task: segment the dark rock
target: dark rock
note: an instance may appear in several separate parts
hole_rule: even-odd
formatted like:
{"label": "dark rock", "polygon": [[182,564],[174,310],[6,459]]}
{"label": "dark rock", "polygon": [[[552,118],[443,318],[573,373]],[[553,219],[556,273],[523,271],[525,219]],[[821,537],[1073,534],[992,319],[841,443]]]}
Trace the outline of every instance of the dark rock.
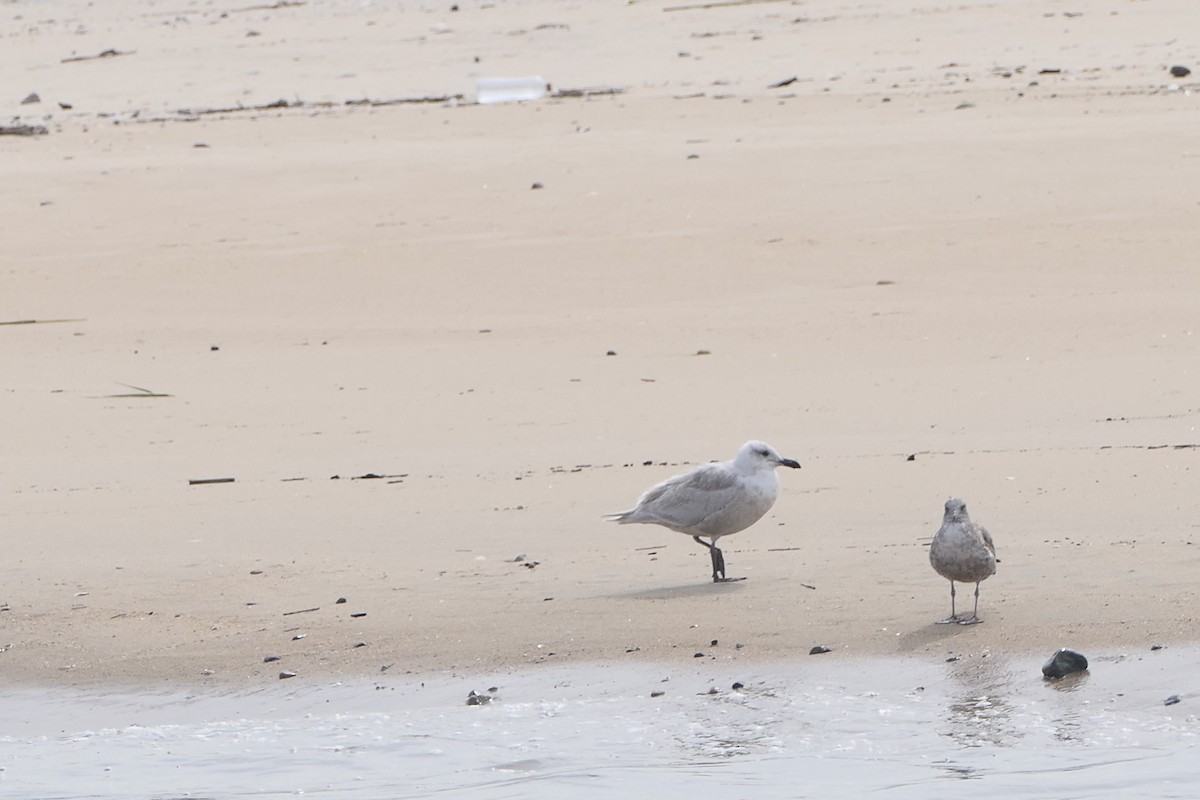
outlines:
{"label": "dark rock", "polygon": [[366,647],[367,643],[364,641],[359,641],[359,642],[354,643],[353,648],[357,648]]}
{"label": "dark rock", "polygon": [[1164,649],[1164,646],[1160,644],[1155,644],[1150,647],[1151,651],[1155,651],[1159,650]]}
{"label": "dark rock", "polygon": [[471,690],[467,698],[466,703],[468,706],[483,705],[490,703],[493,699],[491,695],[477,693],[473,690]]}
{"label": "dark rock", "polygon": [[696,658],[701,658],[705,657],[705,654],[701,652],[696,652],[693,657]]}
{"label": "dark rock", "polygon": [[734,690],[739,690],[745,687],[742,682],[734,682],[731,688]]}
{"label": "dark rock", "polygon": [[811,648],[809,654],[812,655],[821,654],[831,652],[831,649],[822,645],[818,645]]}
{"label": "dark rock", "polygon": [[1173,77],[1180,78],[1186,77],[1191,74],[1191,70],[1188,67],[1180,65],[1177,65],[1170,67],[1170,73]]}
{"label": "dark rock", "polygon": [[347,602],[347,599],[344,597],[338,597],[335,602],[335,604],[343,604]]}
{"label": "dark rock", "polygon": [[1181,698],[1178,694],[1170,696],[1163,701],[1164,705],[1167,706],[1173,705],[1181,702]]}
{"label": "dark rock", "polygon": [[956,662],[960,660],[960,656],[955,655],[949,657],[945,659],[946,663],[951,663]]}
{"label": "dark rock", "polygon": [[534,182],[531,186],[531,190],[539,190],[544,188],[544,185],[540,182]]}
{"label": "dark rock", "polygon": [[606,356],[616,356],[617,352],[613,350],[609,350],[606,352]]}
{"label": "dark rock", "polygon": [[716,639],[712,639],[709,645],[714,647],[718,646],[718,640]]}
{"label": "dark rock", "polygon": [[367,616],[367,612],[354,612],[349,615],[353,618],[359,618]]}
{"label": "dark rock", "polygon": [[1086,657],[1079,653],[1066,648],[1062,648],[1052,655],[1042,668],[1043,675],[1048,678],[1060,678],[1071,673],[1088,670],[1088,662]]}
{"label": "dark rock", "polygon": [[665,691],[661,690],[656,690],[651,692],[650,696],[653,698],[661,697],[661,696],[665,695]]}
{"label": "dark rock", "polygon": [[28,95],[21,101],[21,105],[37,104],[41,102],[40,97],[36,92],[33,92]]}
{"label": "dark rock", "polygon": [[277,655],[269,655],[264,657],[263,662],[265,663],[269,663],[281,660],[282,657]]}
{"label": "dark rock", "polygon": [[298,673],[291,671],[286,670],[279,673],[279,678],[280,680],[296,677]]}

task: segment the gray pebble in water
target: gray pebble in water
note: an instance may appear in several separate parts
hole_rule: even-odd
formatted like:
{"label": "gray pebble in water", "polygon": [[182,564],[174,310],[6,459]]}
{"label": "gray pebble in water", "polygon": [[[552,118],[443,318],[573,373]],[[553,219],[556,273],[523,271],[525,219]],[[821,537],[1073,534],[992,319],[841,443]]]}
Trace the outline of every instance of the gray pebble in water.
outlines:
{"label": "gray pebble in water", "polygon": [[1170,696],[1164,700],[1164,705],[1167,706],[1173,705],[1181,702],[1181,698],[1178,694]]}
{"label": "gray pebble in water", "polygon": [[1052,655],[1042,668],[1043,675],[1048,678],[1060,678],[1071,673],[1088,670],[1088,661],[1082,654],[1066,648],[1062,648]]}

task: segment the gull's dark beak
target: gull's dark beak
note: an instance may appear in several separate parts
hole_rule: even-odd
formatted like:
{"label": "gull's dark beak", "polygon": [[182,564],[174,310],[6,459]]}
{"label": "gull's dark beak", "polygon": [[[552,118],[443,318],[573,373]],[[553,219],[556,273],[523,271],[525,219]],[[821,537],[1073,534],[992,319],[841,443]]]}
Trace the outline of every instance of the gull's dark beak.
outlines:
{"label": "gull's dark beak", "polygon": [[799,469],[801,468],[801,465],[796,461],[792,459],[787,459],[785,458],[780,460],[779,464],[790,468]]}

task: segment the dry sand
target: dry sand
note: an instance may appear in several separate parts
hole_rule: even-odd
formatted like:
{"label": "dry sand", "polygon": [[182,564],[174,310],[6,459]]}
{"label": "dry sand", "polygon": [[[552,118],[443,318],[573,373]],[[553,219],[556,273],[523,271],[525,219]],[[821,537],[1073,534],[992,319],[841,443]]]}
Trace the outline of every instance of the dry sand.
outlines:
{"label": "dry sand", "polygon": [[[1181,31],[1195,21],[1194,0],[927,4],[772,2],[676,10],[683,2],[470,2],[429,4],[309,0],[272,9],[193,2],[9,2],[0,5],[0,65],[10,123],[46,124],[47,136],[2,138],[0,321],[45,321],[0,327],[4,445],[0,454],[0,679],[7,683],[253,683],[292,669],[303,677],[502,668],[531,662],[794,657],[821,643],[847,655],[1043,652],[1062,645],[1128,647],[1196,639],[1200,564],[1200,269],[1200,84],[1167,68],[1200,65],[1200,48]],[[652,527],[616,527],[600,519],[685,465],[726,458],[747,438],[763,438],[805,468],[783,474],[781,500],[758,526],[721,542],[738,584],[711,585],[707,552],[679,534]],[[948,612],[948,585],[929,568],[926,549],[952,493],[994,534],[1002,565],[982,589],[980,627],[934,626]],[[471,102],[477,78],[537,74],[559,89],[623,89],[620,94],[482,107]],[[344,102],[454,95],[462,101],[368,107]],[[198,113],[285,100],[289,108]]]}

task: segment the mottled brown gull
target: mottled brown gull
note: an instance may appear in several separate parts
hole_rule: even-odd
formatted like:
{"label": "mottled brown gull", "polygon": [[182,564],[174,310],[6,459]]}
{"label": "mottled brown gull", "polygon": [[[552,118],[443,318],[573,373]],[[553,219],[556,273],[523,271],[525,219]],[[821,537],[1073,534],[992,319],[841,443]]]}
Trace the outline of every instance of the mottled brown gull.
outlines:
{"label": "mottled brown gull", "polygon": [[[930,550],[930,562],[937,573],[951,581],[951,616],[938,623],[976,624],[983,621],[978,616],[979,583],[996,573],[995,547],[988,530],[970,521],[964,500],[952,497],[946,501],[943,522],[933,539]],[[970,618],[959,618],[955,610],[955,582],[975,582],[975,604]]]}
{"label": "mottled brown gull", "polygon": [[742,446],[734,459],[725,462],[706,464],[657,484],[643,494],[634,508],[606,517],[621,524],[640,523],[657,524],[691,536],[698,543],[708,548],[711,556],[714,583],[742,579],[726,577],[723,553],[716,545],[719,538],[745,530],[765,515],[777,498],[780,483],[774,469],[780,465],[800,469],[800,464],[794,460],[781,457],[771,446],[759,441],[750,441]]}

